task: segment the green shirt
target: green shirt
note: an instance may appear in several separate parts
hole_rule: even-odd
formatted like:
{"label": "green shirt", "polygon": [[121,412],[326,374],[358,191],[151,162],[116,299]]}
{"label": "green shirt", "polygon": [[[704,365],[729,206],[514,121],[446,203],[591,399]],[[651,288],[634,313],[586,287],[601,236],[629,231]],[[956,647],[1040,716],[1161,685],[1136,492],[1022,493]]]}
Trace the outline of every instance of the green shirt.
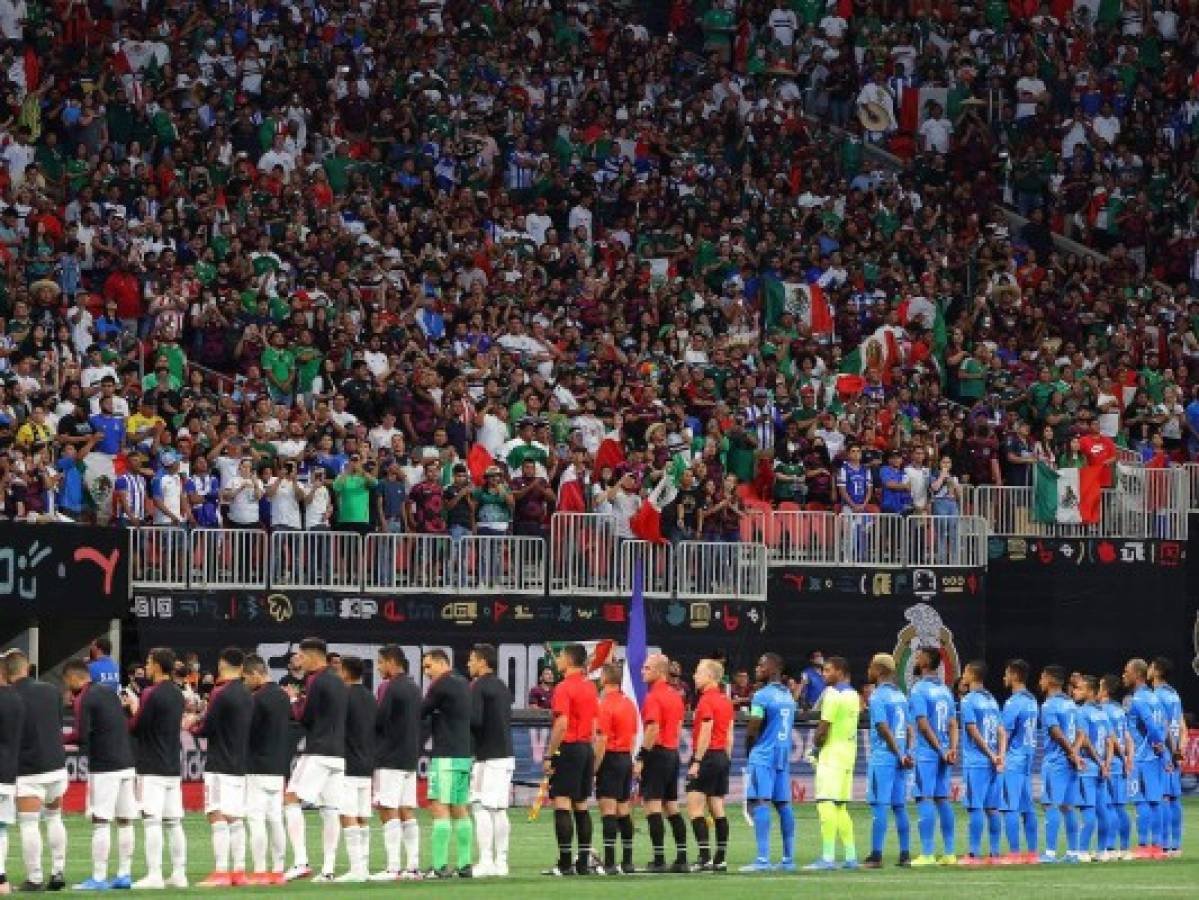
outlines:
{"label": "green shirt", "polygon": [[821,721],[829,724],[827,738],[820,751],[818,765],[829,765],[852,770],[857,755],[858,725],[861,709],[859,694],[848,685],[843,688],[830,687],[825,690],[820,702]]}
{"label": "green shirt", "polygon": [[295,370],[295,356],[292,350],[286,347],[280,348],[269,346],[262,351],[261,362],[264,371],[272,376],[276,386],[290,387],[288,383]]}
{"label": "green shirt", "polygon": [[372,491],[378,480],[361,475],[344,474],[337,476],[331,488],[338,498],[338,507],[337,522],[342,523],[365,523],[369,521],[369,502]]}

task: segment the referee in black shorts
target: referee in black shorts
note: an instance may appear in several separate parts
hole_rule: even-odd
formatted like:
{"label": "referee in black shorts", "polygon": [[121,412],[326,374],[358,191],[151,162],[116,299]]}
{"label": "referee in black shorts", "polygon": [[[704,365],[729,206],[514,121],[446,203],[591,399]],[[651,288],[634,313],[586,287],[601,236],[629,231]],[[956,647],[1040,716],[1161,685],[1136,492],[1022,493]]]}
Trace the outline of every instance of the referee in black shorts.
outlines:
{"label": "referee in black shorts", "polygon": [[[598,707],[598,697],[594,686],[585,675],[586,651],[581,644],[569,644],[558,655],[557,664],[564,677],[554,690],[552,700],[553,723],[543,768],[549,779],[549,795],[553,799],[555,831],[559,853],[557,865],[542,874],[554,876],[590,874],[592,824],[588,807],[594,780],[593,743]],[[571,856],[577,831],[578,850],[573,866]]]}

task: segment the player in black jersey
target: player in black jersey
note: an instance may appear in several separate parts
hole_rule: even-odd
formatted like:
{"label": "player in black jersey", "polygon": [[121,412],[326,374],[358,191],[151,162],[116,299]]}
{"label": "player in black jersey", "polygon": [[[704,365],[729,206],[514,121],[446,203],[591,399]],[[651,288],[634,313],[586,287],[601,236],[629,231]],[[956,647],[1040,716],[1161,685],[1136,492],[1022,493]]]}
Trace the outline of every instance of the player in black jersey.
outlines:
{"label": "player in black jersey", "polygon": [[[291,701],[282,687],[271,680],[265,659],[252,653],[244,659],[243,680],[253,699],[246,772],[246,820],[254,872],[247,875],[247,882],[258,885],[283,884],[286,852],[286,832],[283,819],[283,800],[285,779],[290,769],[293,742],[291,732]],[[269,868],[267,859],[268,845],[272,856]]]}
{"label": "player in black jersey", "polygon": [[475,761],[472,768],[471,795],[479,857],[474,873],[476,877],[507,877],[510,825],[507,811],[510,804],[512,779],[515,765],[511,734],[511,711],[513,699],[508,687],[496,675],[498,660],[495,645],[476,644],[469,655],[468,669],[471,676],[472,712],[471,726]]}
{"label": "player in black jersey", "polygon": [[16,809],[15,804],[18,761],[25,711],[23,702],[15,689],[8,684],[4,666],[0,664],[0,893],[11,893],[11,887],[7,880],[6,867],[9,840],[8,829],[16,820]]}
{"label": "player in black jersey", "polygon": [[[77,744],[80,756],[86,756],[88,761],[87,812],[93,823],[92,846],[92,877],[77,886],[81,890],[129,889],[132,885],[131,869],[135,843],[134,822],[138,815],[135,788],[134,759],[125,710],[116,691],[93,685],[88,662],[81,659],[72,659],[63,666],[64,683],[73,698],[75,727],[73,731],[63,736],[64,743]],[[118,822],[118,851],[117,874],[111,883],[107,878],[108,863],[111,847],[111,822],[115,817]]]}
{"label": "player in black jersey", "polygon": [[422,717],[431,720],[432,744],[428,790],[430,812],[433,819],[431,877],[451,877],[452,873],[448,866],[450,837],[455,836],[457,869],[460,877],[472,877],[473,830],[469,809],[471,763],[471,701],[468,683],[452,669],[448,655],[437,648],[426,653],[422,661],[423,670],[429,684],[422,706]]}
{"label": "player in black jersey", "polygon": [[[376,754],[374,778],[374,798],[382,824],[386,863],[385,870],[372,876],[372,880],[386,881],[400,878],[411,880],[420,877],[420,833],[417,818],[417,767],[421,749],[421,713],[422,695],[419,687],[408,673],[408,665],[400,646],[389,645],[379,649],[375,672],[383,679],[379,686],[376,719]],[[406,867],[402,865],[401,849],[407,858]]]}
{"label": "player in black jersey", "polygon": [[359,656],[346,656],[341,659],[340,674],[348,689],[347,701],[345,771],[340,809],[342,828],[350,869],[336,880],[341,883],[357,883],[369,880],[370,831],[372,774],[374,770],[376,705],[375,698],[363,683],[365,663]]}
{"label": "player in black jersey", "polygon": [[[58,691],[29,677],[30,666],[28,657],[19,650],[9,650],[4,657],[6,676],[24,702],[25,710],[21,737],[16,784],[16,799],[26,877],[22,890],[61,889],[65,886],[64,872],[67,850],[67,834],[62,819],[62,801],[67,785],[64,748],[62,740],[62,699]],[[48,883],[43,884],[41,820],[46,819],[46,836],[51,858],[51,876]]]}

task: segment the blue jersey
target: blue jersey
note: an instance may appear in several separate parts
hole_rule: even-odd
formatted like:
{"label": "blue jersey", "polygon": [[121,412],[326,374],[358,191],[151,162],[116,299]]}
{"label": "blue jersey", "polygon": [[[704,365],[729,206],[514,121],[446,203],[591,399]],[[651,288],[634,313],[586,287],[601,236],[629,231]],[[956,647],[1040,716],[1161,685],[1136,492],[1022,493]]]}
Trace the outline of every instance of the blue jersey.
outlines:
{"label": "blue jersey", "polygon": [[878,733],[877,726],[884,722],[889,728],[901,752],[905,753],[908,745],[909,713],[907,701],[903,694],[894,684],[884,683],[879,685],[871,695],[869,702],[870,730],[870,752],[869,763],[871,767],[897,768],[900,762],[887,743]]}
{"label": "blue jersey", "polygon": [[[909,702],[911,716],[915,724],[921,717],[927,720],[938,740],[942,751],[947,751],[949,747],[950,724],[955,718],[955,703],[953,695],[937,676],[930,675],[920,679],[912,689]],[[926,737],[917,729],[916,761],[937,759],[941,756],[928,741]]]}
{"label": "blue jersey", "polygon": [[89,674],[93,684],[115,691],[120,690],[120,674],[118,666],[110,656],[102,656],[88,663]]}
{"label": "blue jersey", "polygon": [[123,492],[126,498],[127,508],[122,514],[122,518],[139,524],[146,516],[146,498],[147,488],[145,478],[137,473],[128,472],[117,477],[114,483],[114,490]]}
{"label": "blue jersey", "polygon": [[1165,729],[1165,713],[1160,702],[1154,692],[1148,686],[1140,686],[1133,695],[1127,710],[1127,720],[1134,744],[1134,759],[1138,762],[1146,762],[1155,760],[1159,757],[1152,745],[1164,743]]}
{"label": "blue jersey", "polygon": [[1073,746],[1077,736],[1078,720],[1078,706],[1061,692],[1046,699],[1041,708],[1042,739],[1044,747],[1044,765],[1061,769],[1070,768],[1068,753],[1050,735],[1051,729],[1056,725],[1060,730],[1067,743]]}
{"label": "blue jersey", "polygon": [[1181,732],[1183,721],[1183,711],[1179,696],[1173,687],[1167,684],[1162,684],[1153,690],[1163,711],[1164,719],[1163,731],[1168,735],[1174,746],[1181,746]]}
{"label": "blue jersey", "polygon": [[1026,689],[1020,689],[1012,694],[1005,703],[1003,710],[1003,724],[1008,733],[1008,746],[1005,761],[1005,767],[1009,772],[1031,774],[1036,747],[1036,736],[1038,724],[1038,705],[1032,694]]}
{"label": "blue jersey", "polygon": [[843,464],[837,478],[838,486],[843,487],[851,502],[855,504],[862,504],[866,502],[871,482],[871,474],[868,468],[863,465],[853,466],[847,462]]}
{"label": "blue jersey", "polygon": [[[1110,731],[1116,743],[1116,752],[1119,759],[1123,759],[1126,747],[1126,739],[1129,732],[1126,713],[1123,707],[1118,703],[1109,700],[1102,706],[1109,719]],[[1124,769],[1119,769],[1121,775]]]}
{"label": "blue jersey", "polygon": [[789,690],[780,683],[771,683],[754,693],[751,703],[751,716],[762,719],[762,725],[757,738],[748,756],[748,761],[753,764],[781,769],[788,769],[794,738],[796,703]]}
{"label": "blue jersey", "polygon": [[[1101,760],[1105,760],[1107,752],[1107,741],[1112,735],[1112,729],[1111,722],[1105,710],[1097,702],[1080,707],[1079,712],[1082,726],[1096,753]],[[1083,755],[1084,764],[1081,775],[1085,776],[1096,777],[1100,774],[1099,765],[1088,753]]]}
{"label": "blue jersey", "polygon": [[[972,723],[977,728],[987,748],[993,753],[999,753],[999,736],[1002,725],[1002,716],[994,696],[984,689],[973,689],[964,698],[961,705],[961,723],[964,730]],[[971,736],[967,735],[962,740],[962,763],[965,768],[991,767],[992,763],[990,757]]]}

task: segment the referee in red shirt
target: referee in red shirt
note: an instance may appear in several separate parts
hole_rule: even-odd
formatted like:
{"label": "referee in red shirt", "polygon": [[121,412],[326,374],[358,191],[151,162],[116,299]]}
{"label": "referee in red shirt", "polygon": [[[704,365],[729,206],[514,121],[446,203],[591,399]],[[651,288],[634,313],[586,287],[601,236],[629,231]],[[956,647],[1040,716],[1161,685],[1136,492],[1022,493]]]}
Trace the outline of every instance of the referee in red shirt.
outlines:
{"label": "referee in red shirt", "polygon": [[[680,763],[678,749],[684,710],[683,699],[669,682],[669,659],[663,654],[653,654],[646,661],[642,670],[643,679],[650,689],[645,698],[642,711],[644,733],[634,772],[639,779],[653,850],[653,862],[644,870],[651,874],[688,872],[687,857],[687,829],[677,803]],[[669,818],[676,851],[676,859],[668,871],[664,859],[664,831],[663,810]]]}
{"label": "referee in red shirt", "polygon": [[[553,724],[543,769],[550,778],[549,791],[555,810],[555,830],[559,851],[558,864],[542,874],[557,876],[590,873],[592,824],[588,808],[594,780],[594,760],[593,743],[598,712],[598,697],[594,686],[585,675],[587,652],[581,644],[567,644],[556,658],[557,667],[564,677],[554,691],[552,701]],[[572,844],[577,830],[578,851],[572,871]]]}
{"label": "referee in red shirt", "polygon": [[[699,697],[693,716],[692,735],[692,753],[686,786],[688,811],[699,850],[699,857],[692,871],[728,871],[725,859],[729,832],[724,803],[729,787],[730,760],[729,751],[733,742],[734,707],[721,688],[724,667],[716,660],[704,659],[696,667],[694,681]],[[714,859],[710,857],[709,833],[706,815],[709,811],[712,816],[716,839],[716,853]]]}
{"label": "referee in red shirt", "polygon": [[[599,706],[598,729],[594,743],[596,774],[596,795],[601,817],[604,851],[603,866],[598,872],[605,875],[628,874],[635,872],[633,861],[633,828],[630,802],[633,766],[631,753],[638,729],[638,714],[635,702],[622,692],[623,666],[615,662],[604,665],[601,674],[602,695]],[[615,845],[618,832],[621,836],[623,856],[622,866],[618,870],[615,863]]]}

